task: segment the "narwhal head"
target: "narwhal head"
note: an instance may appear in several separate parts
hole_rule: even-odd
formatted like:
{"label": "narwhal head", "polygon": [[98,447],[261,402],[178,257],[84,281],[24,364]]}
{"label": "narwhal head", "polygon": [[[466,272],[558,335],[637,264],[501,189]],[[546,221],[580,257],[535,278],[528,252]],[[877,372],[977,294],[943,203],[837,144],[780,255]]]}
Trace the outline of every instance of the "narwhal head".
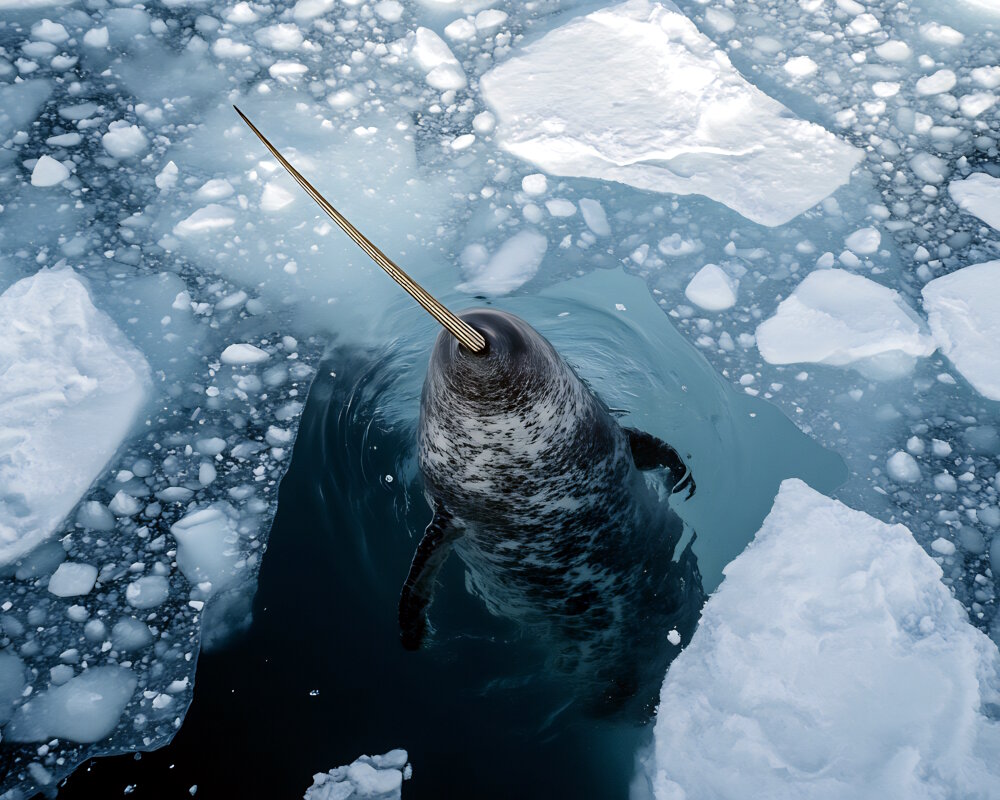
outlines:
{"label": "narwhal head", "polygon": [[524,320],[508,312],[489,308],[478,308],[460,312],[458,316],[483,336],[486,347],[474,353],[446,331],[440,332],[433,349],[428,367],[426,386],[428,392],[446,391],[469,412],[477,411],[487,415],[512,411],[533,405],[535,400],[549,391],[553,378],[562,377],[565,369],[562,361],[550,343]]}

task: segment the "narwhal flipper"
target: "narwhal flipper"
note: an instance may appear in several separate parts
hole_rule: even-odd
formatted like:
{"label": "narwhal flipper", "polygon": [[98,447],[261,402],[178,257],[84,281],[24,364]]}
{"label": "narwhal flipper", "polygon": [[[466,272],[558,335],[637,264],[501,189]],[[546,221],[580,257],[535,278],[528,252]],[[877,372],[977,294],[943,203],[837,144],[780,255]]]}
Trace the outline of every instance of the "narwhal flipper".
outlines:
{"label": "narwhal flipper", "polygon": [[693,495],[696,487],[692,474],[674,448],[651,434],[632,428],[623,428],[628,438],[635,466],[641,470],[645,470],[664,467],[669,470],[674,481],[674,493],[682,492],[685,487],[688,487],[687,499]]}
{"label": "narwhal flipper", "polygon": [[399,603],[399,621],[401,642],[407,650],[419,649],[426,630],[426,609],[430,605],[437,575],[450,553],[452,544],[460,533],[452,523],[451,515],[439,506],[427,527],[415,553],[408,575],[403,587]]}

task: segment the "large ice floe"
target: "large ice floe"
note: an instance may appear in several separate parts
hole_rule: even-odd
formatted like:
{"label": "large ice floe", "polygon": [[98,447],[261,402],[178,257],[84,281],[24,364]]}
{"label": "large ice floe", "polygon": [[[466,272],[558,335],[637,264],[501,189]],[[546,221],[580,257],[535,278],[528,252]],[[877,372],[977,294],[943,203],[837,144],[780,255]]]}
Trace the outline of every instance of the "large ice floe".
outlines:
{"label": "large ice floe", "polygon": [[1000,723],[994,718],[1000,701],[1000,652],[989,638],[969,624],[964,610],[941,582],[942,570],[902,525],[888,525],[816,492],[798,480],[784,481],[769,516],[748,549],[725,568],[726,578],[707,604],[693,641],[671,666],[662,690],[649,773],[656,800],[762,798],[795,800],[977,798],[1000,798]]}
{"label": "large ice floe", "polygon": [[0,567],[11,563],[49,537],[104,468],[135,421],[149,394],[150,370],[145,358],[126,338],[111,319],[94,307],[85,284],[71,269],[41,271],[14,284],[0,295],[0,318],[4,331],[0,341]]}
{"label": "large ice floe", "polygon": [[787,109],[744,79],[725,55],[674,4],[634,0],[591,13],[561,26],[481,78],[482,96],[497,114],[499,146],[553,174],[614,180],[652,191],[707,195],[754,221],[767,225],[784,224],[847,182],[862,153],[819,126],[790,116]]}

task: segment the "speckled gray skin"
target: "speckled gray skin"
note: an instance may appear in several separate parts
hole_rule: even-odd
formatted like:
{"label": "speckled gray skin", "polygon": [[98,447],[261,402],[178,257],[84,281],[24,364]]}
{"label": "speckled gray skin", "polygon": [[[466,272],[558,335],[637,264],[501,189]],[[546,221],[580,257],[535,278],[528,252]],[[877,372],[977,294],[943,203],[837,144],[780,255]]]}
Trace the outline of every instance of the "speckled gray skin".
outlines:
{"label": "speckled gray skin", "polygon": [[[653,654],[679,650],[666,642],[666,633],[675,626],[686,640],[704,600],[697,568],[689,548],[674,562],[674,551],[683,529],[681,521],[636,467],[629,435],[545,339],[521,319],[501,311],[480,309],[459,315],[485,336],[490,346],[485,356],[470,353],[445,331],[438,337],[430,360],[421,402],[418,459],[435,517],[416,556],[400,605],[404,645],[419,646],[434,576],[452,543],[467,567],[472,584],[491,612],[529,625],[555,646],[555,668],[587,684],[586,693],[614,706],[638,692],[648,669],[658,685],[666,662]],[[674,456],[674,472],[684,468],[671,448],[647,436]]]}

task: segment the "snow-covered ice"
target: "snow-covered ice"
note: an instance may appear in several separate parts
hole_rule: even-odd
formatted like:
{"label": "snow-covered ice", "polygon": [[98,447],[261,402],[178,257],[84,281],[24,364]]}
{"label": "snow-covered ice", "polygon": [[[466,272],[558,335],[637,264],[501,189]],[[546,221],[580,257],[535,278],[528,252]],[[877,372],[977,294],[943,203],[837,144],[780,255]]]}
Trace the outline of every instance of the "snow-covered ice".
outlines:
{"label": "snow-covered ice", "polygon": [[14,284],[0,296],[0,319],[6,332],[0,340],[0,438],[5,452],[0,461],[0,565],[10,563],[50,536],[105,466],[131,428],[149,393],[150,371],[144,356],[128,341],[113,321],[93,305],[86,285],[71,269],[43,270]]}
{"label": "snow-covered ice", "polygon": [[1000,401],[1000,359],[997,352],[997,344],[1000,340],[1000,261],[993,261],[969,266],[931,281],[923,288],[923,304],[933,333],[942,351],[974,388],[987,398]]}
{"label": "snow-covered ice", "polygon": [[371,756],[361,756],[349,765],[336,768],[326,773],[318,773],[313,776],[313,784],[305,793],[303,800],[400,800],[403,781],[411,777],[412,769],[408,762],[407,750],[395,749],[383,755]]}
{"label": "snow-covered ice", "polygon": [[976,172],[963,179],[954,181],[949,184],[948,189],[950,195],[960,208],[977,217],[995,229],[1000,231],[1000,179],[983,172]]}
{"label": "snow-covered ice", "polygon": [[671,666],[663,686],[648,769],[656,799],[761,797],[794,800],[977,798],[1000,797],[1000,725],[989,713],[1000,698],[1000,655],[995,644],[969,623],[965,612],[941,581],[942,570],[902,525],[889,525],[822,495],[796,479],[783,482],[771,512],[750,546],[725,569],[726,579],[707,604],[692,642]]}
{"label": "snow-covered ice", "polygon": [[818,363],[839,366],[851,365],[878,374],[894,376],[909,369],[914,358],[930,355],[937,347],[918,315],[896,291],[863,276],[838,269],[811,272],[778,307],[775,314],[757,327],[757,343],[762,356],[771,364]]}
{"label": "snow-covered ice", "polygon": [[815,124],[790,117],[784,107],[749,83],[733,68],[727,57],[672,4],[632,0],[573,20],[542,37],[481,78],[482,94],[498,117],[497,139],[504,149],[554,175],[579,176],[618,181],[644,189],[682,194],[701,193],[726,205],[755,222],[778,226],[803,212],[847,182],[862,153]]}

